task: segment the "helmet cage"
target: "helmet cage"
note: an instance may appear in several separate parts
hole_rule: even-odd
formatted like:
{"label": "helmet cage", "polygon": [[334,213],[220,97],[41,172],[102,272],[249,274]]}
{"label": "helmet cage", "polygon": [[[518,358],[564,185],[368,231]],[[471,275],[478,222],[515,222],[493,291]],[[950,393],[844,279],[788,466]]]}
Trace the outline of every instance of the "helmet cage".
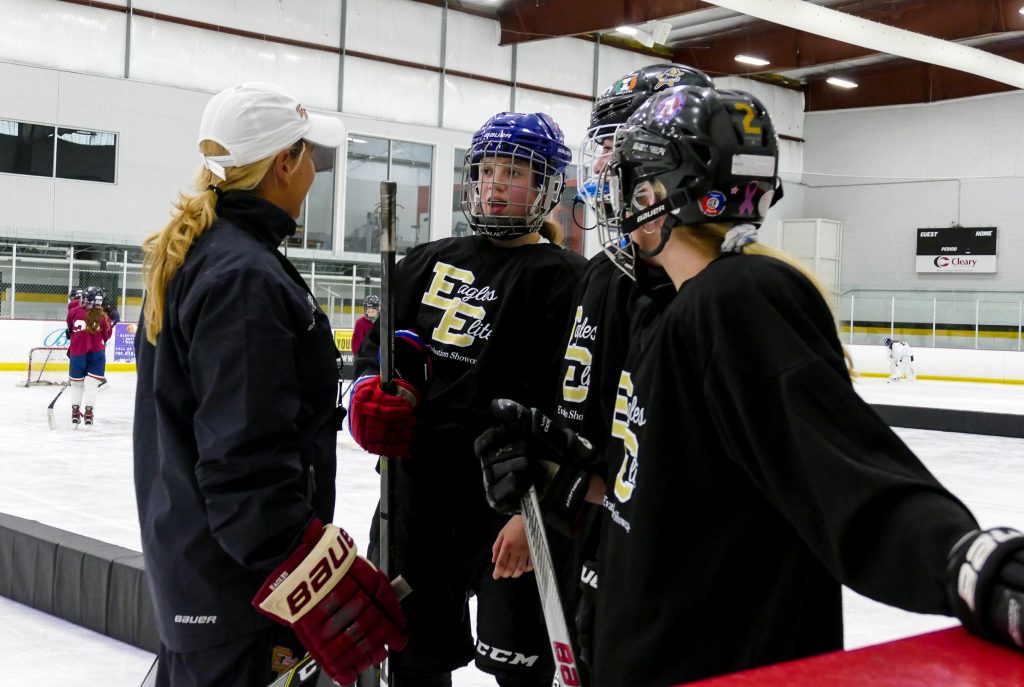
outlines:
{"label": "helmet cage", "polygon": [[[461,208],[473,230],[494,238],[511,239],[539,230],[547,215],[560,200],[566,177],[550,160],[538,152],[522,144],[488,140],[484,140],[473,144],[466,153],[463,170]],[[485,212],[481,188],[485,182],[507,189],[506,201],[515,189],[521,189],[525,194],[533,192],[537,195],[529,205],[513,204],[505,205],[509,215],[492,215]],[[515,179],[514,166],[517,161],[525,161],[532,173]],[[487,175],[502,177],[495,181],[483,179]],[[497,174],[500,167],[505,169],[504,175]]]}

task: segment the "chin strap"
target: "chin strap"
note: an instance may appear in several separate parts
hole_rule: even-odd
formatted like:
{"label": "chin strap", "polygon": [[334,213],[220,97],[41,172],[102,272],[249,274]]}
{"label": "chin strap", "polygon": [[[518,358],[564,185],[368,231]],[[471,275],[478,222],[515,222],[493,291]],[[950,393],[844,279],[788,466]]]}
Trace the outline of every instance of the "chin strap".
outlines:
{"label": "chin strap", "polygon": [[727,253],[729,252],[738,253],[742,252],[742,247],[758,241],[758,227],[752,224],[738,224],[729,229],[725,236],[721,246],[721,253]]}

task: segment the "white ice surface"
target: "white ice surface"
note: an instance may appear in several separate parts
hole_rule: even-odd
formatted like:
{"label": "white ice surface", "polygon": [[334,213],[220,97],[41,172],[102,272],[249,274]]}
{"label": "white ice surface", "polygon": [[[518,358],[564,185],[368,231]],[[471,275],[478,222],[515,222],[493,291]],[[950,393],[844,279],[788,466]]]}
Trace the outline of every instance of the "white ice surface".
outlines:
{"label": "white ice surface", "polygon": [[[45,409],[57,388],[19,388],[14,385],[25,373],[0,373],[0,511],[26,518],[136,550],[141,548],[132,481],[131,423],[135,375],[111,373],[109,389],[101,392],[97,404],[97,425],[89,431],[70,429],[68,401],[63,397],[57,404],[58,430],[48,430]],[[50,687],[137,685],[152,662],[152,655],[0,597],[0,644],[11,659],[0,674],[0,684],[29,684]],[[983,526],[1008,525],[1024,530],[1024,440],[900,429],[898,433],[938,478],[971,508]],[[922,381],[889,385],[876,379],[858,383],[858,391],[871,402],[1024,413],[1024,387]],[[373,461],[344,434],[339,435],[336,523],[349,530],[364,551],[379,488]],[[844,589],[847,648],[882,642],[955,624],[949,618],[918,615],[887,607]],[[455,673],[456,687],[494,685],[492,679],[469,666]]]}

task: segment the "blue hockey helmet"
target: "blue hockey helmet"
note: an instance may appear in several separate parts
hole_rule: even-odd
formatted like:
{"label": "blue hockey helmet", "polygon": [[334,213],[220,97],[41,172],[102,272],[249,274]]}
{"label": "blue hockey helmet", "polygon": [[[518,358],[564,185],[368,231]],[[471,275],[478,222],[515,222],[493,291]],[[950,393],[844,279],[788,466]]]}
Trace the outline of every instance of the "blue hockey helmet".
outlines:
{"label": "blue hockey helmet", "polygon": [[[489,119],[473,136],[471,145],[466,154],[463,174],[461,208],[471,227],[482,234],[496,238],[514,238],[540,229],[545,217],[557,204],[564,186],[565,170],[572,157],[571,151],[564,143],[563,133],[555,121],[546,113],[519,113],[501,112]],[[500,181],[509,191],[516,188],[534,195],[533,200],[517,209],[508,204],[496,213],[483,196],[484,177],[495,173],[498,168],[508,169],[509,174]],[[532,172],[522,181],[514,180],[510,170],[525,165]]]}
{"label": "blue hockey helmet", "polygon": [[884,341],[884,345],[887,347],[891,348],[893,344],[894,343],[892,338],[886,338]]}

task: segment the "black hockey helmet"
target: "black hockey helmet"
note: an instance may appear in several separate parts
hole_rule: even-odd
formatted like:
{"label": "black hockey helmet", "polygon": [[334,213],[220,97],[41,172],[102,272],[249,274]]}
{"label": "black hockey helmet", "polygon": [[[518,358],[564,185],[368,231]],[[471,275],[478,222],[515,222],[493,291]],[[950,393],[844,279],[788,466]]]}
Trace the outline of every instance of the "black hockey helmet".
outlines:
{"label": "black hockey helmet", "polygon": [[364,310],[370,308],[380,308],[380,300],[378,296],[372,294],[365,297],[363,304]]}
{"label": "black hockey helmet", "polygon": [[68,301],[77,300],[81,300],[84,293],[82,287],[75,287],[69,290]]}
{"label": "black hockey helmet", "polygon": [[[628,275],[633,276],[634,247],[627,235],[650,221],[665,215],[661,246],[650,255],[660,252],[674,226],[719,223],[750,226],[752,232],[760,225],[769,208],[783,196],[778,175],[778,141],[771,119],[761,102],[750,93],[680,85],[659,93],[648,99],[617,132],[612,162],[602,173],[598,186],[607,197],[598,203],[599,229],[605,250]],[[646,208],[636,205],[637,198],[657,181],[664,187],[665,196]]]}
{"label": "black hockey helmet", "polygon": [[653,93],[676,86],[687,85],[714,88],[713,80],[704,73],[687,65],[666,63],[647,66],[633,71],[619,78],[601,94],[593,106],[588,129],[580,146],[580,163],[577,168],[578,195],[581,199],[592,205],[596,188],[597,162],[609,153],[603,145],[606,138],[612,135]]}
{"label": "black hockey helmet", "polygon": [[85,290],[82,302],[83,307],[89,308],[102,307],[104,299],[105,293],[101,287],[95,286],[90,286]]}

